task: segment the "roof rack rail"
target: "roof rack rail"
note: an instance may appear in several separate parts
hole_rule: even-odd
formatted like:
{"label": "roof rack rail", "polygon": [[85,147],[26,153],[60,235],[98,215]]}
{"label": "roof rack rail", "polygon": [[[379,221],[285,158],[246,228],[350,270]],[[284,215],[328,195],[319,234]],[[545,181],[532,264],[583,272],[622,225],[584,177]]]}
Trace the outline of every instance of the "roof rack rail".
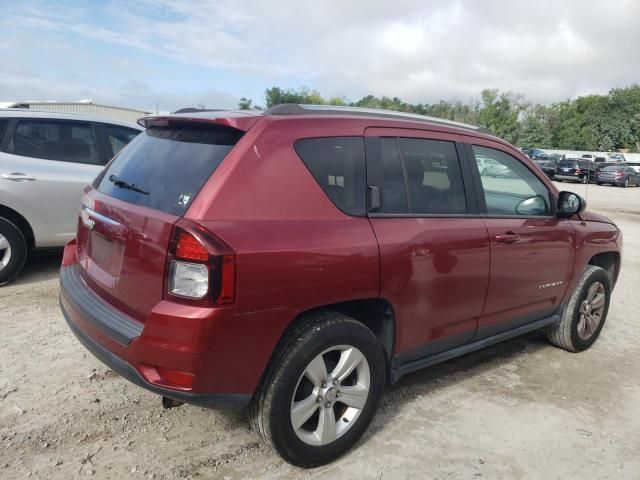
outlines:
{"label": "roof rack rail", "polygon": [[388,110],[368,108],[326,105],[294,104],[281,104],[271,107],[264,112],[267,115],[312,115],[325,113],[343,115],[370,116],[384,118],[412,120],[414,121],[447,126],[451,126],[489,133],[489,132],[482,128],[460,122],[418,114]]}

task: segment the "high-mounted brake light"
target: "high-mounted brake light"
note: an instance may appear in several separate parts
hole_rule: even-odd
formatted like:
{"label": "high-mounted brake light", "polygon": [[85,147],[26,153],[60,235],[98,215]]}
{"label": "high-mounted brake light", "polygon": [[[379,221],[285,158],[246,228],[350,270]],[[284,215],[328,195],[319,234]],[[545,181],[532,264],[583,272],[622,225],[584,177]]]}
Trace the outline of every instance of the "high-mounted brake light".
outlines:
{"label": "high-mounted brake light", "polygon": [[191,234],[184,232],[179,232],[175,254],[176,258],[186,260],[207,261],[209,258],[209,254],[206,248]]}
{"label": "high-mounted brake light", "polygon": [[169,124],[169,119],[165,117],[143,117],[136,122],[141,126],[145,128],[156,127],[167,127]]}

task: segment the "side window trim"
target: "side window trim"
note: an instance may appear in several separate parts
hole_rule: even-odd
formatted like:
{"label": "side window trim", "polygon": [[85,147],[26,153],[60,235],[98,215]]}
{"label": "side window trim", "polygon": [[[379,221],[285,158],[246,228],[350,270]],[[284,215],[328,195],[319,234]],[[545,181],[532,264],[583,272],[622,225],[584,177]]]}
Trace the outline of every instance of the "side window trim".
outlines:
{"label": "side window trim", "polygon": [[464,137],[465,141],[465,150],[471,162],[475,162],[475,155],[473,151],[473,146],[489,148],[497,150],[511,156],[521,163],[536,177],[548,192],[550,205],[550,214],[537,216],[515,215],[506,215],[489,214],[487,210],[486,201],[484,195],[484,189],[481,178],[480,173],[477,168],[472,168],[471,172],[476,192],[476,200],[478,203],[479,213],[482,218],[510,218],[533,219],[551,219],[556,218],[557,199],[553,192],[541,178],[535,170],[529,165],[516,156],[502,148],[497,144],[490,142],[476,143],[472,137]]}

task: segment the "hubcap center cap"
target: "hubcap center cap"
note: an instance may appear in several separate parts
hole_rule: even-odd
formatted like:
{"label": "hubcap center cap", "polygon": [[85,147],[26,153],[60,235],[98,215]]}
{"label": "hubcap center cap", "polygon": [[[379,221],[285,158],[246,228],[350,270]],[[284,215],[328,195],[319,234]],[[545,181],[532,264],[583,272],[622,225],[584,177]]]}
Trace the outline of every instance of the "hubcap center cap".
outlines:
{"label": "hubcap center cap", "polygon": [[326,392],[324,396],[325,401],[326,401],[332,404],[334,403],[337,397],[337,394],[338,390],[334,387],[330,387]]}

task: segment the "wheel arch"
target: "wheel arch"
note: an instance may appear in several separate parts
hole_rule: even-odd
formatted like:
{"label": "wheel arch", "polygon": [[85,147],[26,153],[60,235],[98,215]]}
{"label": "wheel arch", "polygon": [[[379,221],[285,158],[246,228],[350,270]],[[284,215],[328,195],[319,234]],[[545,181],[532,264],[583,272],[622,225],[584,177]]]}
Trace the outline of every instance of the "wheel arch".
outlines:
{"label": "wheel arch", "polygon": [[593,265],[602,268],[610,277],[612,286],[615,286],[619,274],[620,260],[620,254],[616,251],[599,252],[592,256],[587,263],[587,265]]}
{"label": "wheel arch", "polygon": [[395,315],[391,303],[384,299],[378,298],[368,298],[341,302],[317,306],[298,312],[281,333],[274,347],[258,384],[262,382],[269,366],[282,347],[284,341],[287,337],[308,314],[326,311],[341,313],[354,319],[370,329],[379,340],[383,349],[387,371],[390,366],[394,351],[394,346],[396,331]]}
{"label": "wheel arch", "polygon": [[7,219],[20,229],[26,239],[29,250],[33,249],[35,245],[35,237],[33,229],[30,224],[26,219],[26,218],[16,211],[4,205],[0,204],[0,216]]}

